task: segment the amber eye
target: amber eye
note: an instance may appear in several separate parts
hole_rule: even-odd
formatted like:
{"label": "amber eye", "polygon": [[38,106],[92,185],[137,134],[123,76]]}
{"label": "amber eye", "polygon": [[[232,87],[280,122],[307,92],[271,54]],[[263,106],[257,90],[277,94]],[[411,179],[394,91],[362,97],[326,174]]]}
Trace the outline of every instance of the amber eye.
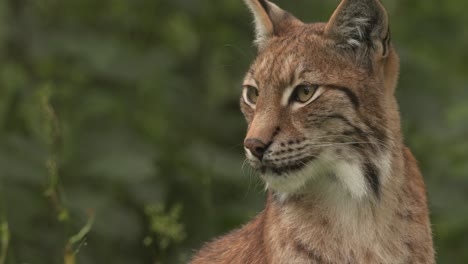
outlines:
{"label": "amber eye", "polygon": [[251,86],[245,86],[244,89],[244,99],[248,104],[255,105],[257,102],[259,94],[257,89],[255,87]]}
{"label": "amber eye", "polygon": [[311,99],[315,93],[318,88],[318,85],[300,85],[296,87],[291,98],[291,100],[302,103],[305,103]]}

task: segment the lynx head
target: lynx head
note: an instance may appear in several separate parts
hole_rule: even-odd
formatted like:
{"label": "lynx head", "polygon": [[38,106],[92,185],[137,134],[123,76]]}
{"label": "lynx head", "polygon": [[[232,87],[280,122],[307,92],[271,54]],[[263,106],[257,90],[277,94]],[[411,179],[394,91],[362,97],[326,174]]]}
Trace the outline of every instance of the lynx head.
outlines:
{"label": "lynx head", "polygon": [[382,184],[391,172],[391,150],[400,137],[399,117],[394,91],[398,76],[398,58],[391,44],[387,14],[379,0],[343,0],[327,23],[304,23],[268,0],[244,0],[255,16],[257,56],[244,80],[241,101],[241,108],[248,122],[248,132],[244,142],[247,157],[251,165],[258,170],[271,191],[283,194],[294,194],[304,192],[317,179],[324,179],[343,188],[352,198],[379,197]]}

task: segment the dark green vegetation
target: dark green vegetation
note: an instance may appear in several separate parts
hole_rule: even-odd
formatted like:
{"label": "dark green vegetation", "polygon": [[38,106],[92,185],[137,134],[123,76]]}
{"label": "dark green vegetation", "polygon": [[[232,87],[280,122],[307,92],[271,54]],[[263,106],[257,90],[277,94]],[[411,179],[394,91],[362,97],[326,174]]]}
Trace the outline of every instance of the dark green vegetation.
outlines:
{"label": "dark green vegetation", "polygon": [[[38,1],[6,0],[0,2],[0,264],[32,263],[37,264],[73,263],[75,254],[77,263],[183,263],[205,241],[240,225],[262,209],[264,194],[261,183],[243,162],[242,142],[246,126],[238,107],[241,78],[256,53],[251,44],[253,37],[250,13],[240,0],[206,1],[177,0],[173,1],[143,0],[44,0]],[[386,0],[386,5],[391,15],[393,38],[401,57],[401,81],[397,92],[401,107],[406,142],[419,160],[427,183],[439,263],[459,264],[468,263],[468,42],[466,3],[461,0],[434,0],[396,1]],[[320,0],[278,1],[279,5],[307,21],[325,21],[339,1]]]}

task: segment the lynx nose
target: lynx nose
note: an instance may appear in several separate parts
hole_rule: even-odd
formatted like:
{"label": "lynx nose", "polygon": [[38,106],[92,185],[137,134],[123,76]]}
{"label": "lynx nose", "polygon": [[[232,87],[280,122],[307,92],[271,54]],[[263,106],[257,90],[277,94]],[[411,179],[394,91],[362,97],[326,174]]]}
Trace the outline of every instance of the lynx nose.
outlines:
{"label": "lynx nose", "polygon": [[255,138],[251,138],[253,139],[246,139],[244,143],[244,146],[256,157],[260,160],[262,160],[264,154],[267,148],[267,145],[260,140]]}

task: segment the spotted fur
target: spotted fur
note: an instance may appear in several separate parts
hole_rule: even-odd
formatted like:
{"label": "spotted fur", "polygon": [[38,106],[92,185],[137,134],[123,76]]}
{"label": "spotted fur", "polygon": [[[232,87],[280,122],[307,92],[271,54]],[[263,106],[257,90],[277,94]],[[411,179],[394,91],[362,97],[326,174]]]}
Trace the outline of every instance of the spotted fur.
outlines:
{"label": "spotted fur", "polygon": [[[256,102],[249,102],[245,95],[241,99],[241,108],[249,125],[245,143],[247,158],[265,182],[269,193],[265,208],[255,219],[243,227],[208,244],[194,256],[192,263],[291,263],[401,264],[412,263],[431,264],[435,262],[424,184],[415,159],[402,142],[398,106],[394,95],[399,69],[398,57],[391,44],[387,14],[379,0],[343,0],[327,23],[305,24],[267,0],[245,0],[255,17],[257,34],[256,42],[259,52],[244,80],[245,85],[258,91]],[[307,102],[297,101],[294,96],[300,84],[314,87],[314,96]]]}

